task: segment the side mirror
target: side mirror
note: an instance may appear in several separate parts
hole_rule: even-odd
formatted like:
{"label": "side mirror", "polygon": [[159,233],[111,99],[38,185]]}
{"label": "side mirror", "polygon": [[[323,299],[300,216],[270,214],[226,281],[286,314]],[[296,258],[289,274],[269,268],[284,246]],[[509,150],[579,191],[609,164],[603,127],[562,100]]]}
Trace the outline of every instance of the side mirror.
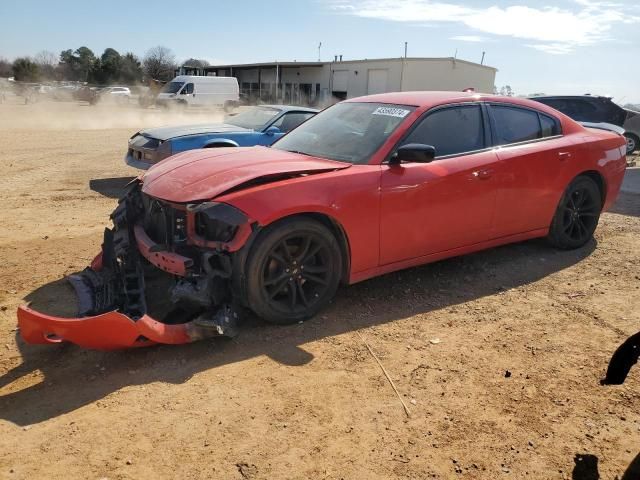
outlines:
{"label": "side mirror", "polygon": [[264,133],[269,136],[273,136],[277,134],[281,133],[281,131],[278,127],[274,126],[269,126]]}
{"label": "side mirror", "polygon": [[434,160],[436,152],[435,146],[422,144],[415,143],[411,143],[399,147],[389,160],[389,165],[398,165],[404,162],[429,163]]}

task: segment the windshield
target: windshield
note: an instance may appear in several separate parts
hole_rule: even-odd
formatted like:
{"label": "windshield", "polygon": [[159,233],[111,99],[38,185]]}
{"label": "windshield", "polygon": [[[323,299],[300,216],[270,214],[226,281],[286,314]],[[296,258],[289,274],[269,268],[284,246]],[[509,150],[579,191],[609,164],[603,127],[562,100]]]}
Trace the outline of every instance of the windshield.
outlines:
{"label": "windshield", "polygon": [[186,82],[170,82],[163,87],[162,92],[165,93],[169,93],[173,94],[177,93],[184,84]]}
{"label": "windshield", "polygon": [[306,154],[318,157],[354,163],[366,163],[407,116],[416,107],[375,103],[361,103],[349,102],[337,104],[320,113],[307,121],[274,144],[272,148]]}
{"label": "windshield", "polygon": [[226,123],[244,128],[255,130],[261,130],[269,123],[280,113],[279,109],[268,107],[255,107],[244,111],[234,116],[231,116],[226,119]]}

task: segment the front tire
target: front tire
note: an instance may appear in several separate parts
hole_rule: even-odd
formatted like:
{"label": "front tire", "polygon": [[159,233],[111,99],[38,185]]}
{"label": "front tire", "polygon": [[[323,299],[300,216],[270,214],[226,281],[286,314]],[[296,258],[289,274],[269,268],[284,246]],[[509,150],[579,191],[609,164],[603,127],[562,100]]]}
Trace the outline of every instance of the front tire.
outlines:
{"label": "front tire", "polygon": [[265,229],[256,240],[246,261],[247,297],[249,307],[259,316],[271,323],[280,324],[290,324],[307,319],[315,315],[331,301],[337,290],[342,272],[342,254],[335,236],[322,224],[314,220],[302,218],[294,218],[284,220]]}
{"label": "front tire", "polygon": [[550,243],[560,249],[573,249],[581,247],[590,241],[598,224],[599,218],[602,208],[602,198],[600,190],[594,180],[586,176],[578,176],[567,188],[562,197],[556,211],[547,237]]}

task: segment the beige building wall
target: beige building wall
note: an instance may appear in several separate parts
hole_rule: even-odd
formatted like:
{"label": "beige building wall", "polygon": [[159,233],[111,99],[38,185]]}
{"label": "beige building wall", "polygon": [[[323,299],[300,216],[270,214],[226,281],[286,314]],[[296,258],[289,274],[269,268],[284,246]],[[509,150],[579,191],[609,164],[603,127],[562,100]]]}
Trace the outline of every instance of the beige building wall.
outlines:
{"label": "beige building wall", "polygon": [[261,69],[260,84],[258,84],[258,67],[245,68],[241,65],[235,66],[219,67],[216,72],[221,75],[232,73],[238,77],[242,91],[253,96],[260,95],[263,100],[292,102],[319,101],[324,104],[345,98],[352,98],[377,93],[400,91],[415,91],[436,90],[461,91],[467,88],[474,88],[477,92],[488,93],[493,92],[496,72],[495,68],[471,62],[449,58],[390,58],[386,59],[359,60],[328,62],[315,66],[296,66],[290,62],[285,66],[279,66],[277,99],[275,96],[276,86],[275,64],[264,64]]}
{"label": "beige building wall", "polygon": [[[451,58],[437,59],[396,59],[349,61],[330,63],[332,81],[330,85],[331,92],[343,92],[346,84],[347,99],[380,92],[438,90],[461,91],[467,88],[474,88],[477,92],[489,93],[493,92],[496,69],[460,60],[455,60]],[[386,89],[379,88],[386,82]]]}
{"label": "beige building wall", "polygon": [[496,69],[458,60],[451,59],[417,60],[407,59],[405,63],[402,87],[402,91],[425,90],[437,90],[460,91],[470,87],[481,93],[492,93],[495,82]]}

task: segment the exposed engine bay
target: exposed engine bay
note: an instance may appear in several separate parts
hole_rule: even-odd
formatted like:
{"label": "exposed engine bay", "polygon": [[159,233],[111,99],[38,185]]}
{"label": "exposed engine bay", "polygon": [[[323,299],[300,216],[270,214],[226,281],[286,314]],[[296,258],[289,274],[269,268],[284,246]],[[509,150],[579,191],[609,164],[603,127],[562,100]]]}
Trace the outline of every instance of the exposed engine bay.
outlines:
{"label": "exposed engine bay", "polygon": [[[164,339],[161,335],[144,335],[148,328],[142,328],[134,343],[141,346],[151,343],[182,343],[220,335],[232,337],[237,334],[240,308],[231,291],[233,253],[243,245],[252,232],[249,219],[237,209],[225,204],[210,202],[194,204],[173,204],[156,199],[142,192],[140,181],[133,181],[111,215],[113,227],[105,229],[102,251],[85,271],[68,277],[78,296],[78,319],[60,319],[40,315],[53,320],[42,326],[42,339],[34,332],[30,339],[36,343],[52,343],[62,339],[67,340],[64,329],[57,329],[55,320],[66,321],[92,320],[115,314],[126,317],[139,327],[146,323],[152,323],[154,332],[179,332],[178,337]],[[35,312],[25,308],[21,316],[29,316],[25,334],[29,338],[29,329],[33,330]]]}

